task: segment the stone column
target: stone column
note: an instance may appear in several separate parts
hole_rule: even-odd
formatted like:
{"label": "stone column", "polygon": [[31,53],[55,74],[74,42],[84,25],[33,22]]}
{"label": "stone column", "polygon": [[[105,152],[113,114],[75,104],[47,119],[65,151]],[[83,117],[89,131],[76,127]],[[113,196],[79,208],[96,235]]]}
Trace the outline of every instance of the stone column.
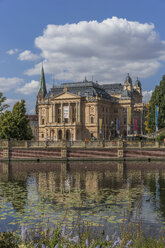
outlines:
{"label": "stone column", "polygon": [[61,103],[61,124],[63,121],[63,103]]}
{"label": "stone column", "polygon": [[69,120],[71,119],[70,116],[70,103],[68,103],[69,109],[69,114],[68,123],[72,122]]}
{"label": "stone column", "polygon": [[78,103],[76,101],[76,122],[78,122]]}
{"label": "stone column", "polygon": [[54,122],[56,122],[56,104],[54,104]]}
{"label": "stone column", "polygon": [[53,122],[53,103],[51,106],[51,122]]}
{"label": "stone column", "polygon": [[53,104],[52,107],[52,121],[54,124],[55,120],[55,104]]}
{"label": "stone column", "polygon": [[81,111],[80,106],[81,106],[79,101],[79,120],[77,121],[81,122]]}

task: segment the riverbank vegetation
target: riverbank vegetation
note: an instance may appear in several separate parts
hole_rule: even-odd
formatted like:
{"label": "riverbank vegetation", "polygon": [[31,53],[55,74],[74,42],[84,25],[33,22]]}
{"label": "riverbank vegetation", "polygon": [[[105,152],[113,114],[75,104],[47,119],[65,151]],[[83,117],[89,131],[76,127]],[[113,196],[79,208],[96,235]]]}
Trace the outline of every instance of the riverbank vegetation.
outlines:
{"label": "riverbank vegetation", "polygon": [[145,124],[147,132],[151,133],[156,131],[156,116],[155,112],[156,110],[156,106],[157,106],[159,110],[158,117],[158,129],[164,128],[165,126],[165,102],[164,98],[165,92],[165,75],[164,75],[161,80],[159,85],[156,86],[154,91],[153,92],[150,100],[148,106],[148,113],[146,117],[146,121]]}
{"label": "riverbank vegetation", "polygon": [[117,247],[124,248],[144,248],[165,248],[165,238],[163,230],[157,237],[149,236],[152,234],[144,234],[141,223],[135,223],[129,224],[123,223],[119,229],[119,234],[116,233],[112,234],[107,234],[103,231],[87,225],[79,225],[78,223],[73,227],[66,227],[65,225],[54,228],[54,230],[50,229],[42,230],[42,228],[38,229],[28,230],[26,226],[22,226],[20,234],[10,232],[2,233],[0,235],[0,248],[63,248],[113,248]]}

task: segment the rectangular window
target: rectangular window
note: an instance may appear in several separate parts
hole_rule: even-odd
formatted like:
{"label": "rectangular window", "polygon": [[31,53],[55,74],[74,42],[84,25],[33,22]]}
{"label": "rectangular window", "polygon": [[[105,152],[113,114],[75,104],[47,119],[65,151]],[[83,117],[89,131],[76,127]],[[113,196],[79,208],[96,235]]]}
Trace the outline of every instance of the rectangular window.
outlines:
{"label": "rectangular window", "polygon": [[44,138],[44,134],[42,132],[41,137]]}

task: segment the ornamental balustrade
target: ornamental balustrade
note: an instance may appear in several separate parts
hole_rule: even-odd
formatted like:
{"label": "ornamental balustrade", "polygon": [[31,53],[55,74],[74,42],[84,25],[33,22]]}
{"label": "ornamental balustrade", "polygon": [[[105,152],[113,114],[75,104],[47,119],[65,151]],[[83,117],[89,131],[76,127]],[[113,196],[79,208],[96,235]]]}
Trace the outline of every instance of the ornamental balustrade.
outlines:
{"label": "ornamental balustrade", "polygon": [[101,147],[108,148],[122,148],[124,149],[125,147],[130,148],[165,148],[165,144],[164,142],[150,141],[122,141],[118,140],[106,141],[102,140],[98,141],[80,141],[82,140],[74,141],[68,141],[64,140],[60,141],[51,141],[53,140],[45,141],[28,141],[20,140],[22,141],[13,140],[7,141],[9,140],[0,140],[0,148],[61,148],[65,147],[68,148],[97,148]]}

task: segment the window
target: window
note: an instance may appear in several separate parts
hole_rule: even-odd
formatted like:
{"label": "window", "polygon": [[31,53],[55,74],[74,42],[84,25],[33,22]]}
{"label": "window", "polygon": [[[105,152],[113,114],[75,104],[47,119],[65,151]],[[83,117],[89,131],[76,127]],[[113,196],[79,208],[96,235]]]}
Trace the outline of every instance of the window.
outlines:
{"label": "window", "polygon": [[124,117],[124,125],[126,125],[127,121],[126,117],[125,119]]}
{"label": "window", "polygon": [[45,124],[45,120],[43,118],[41,121],[42,126],[43,125]]}
{"label": "window", "polygon": [[42,132],[41,137],[44,138],[44,134]]}
{"label": "window", "polygon": [[94,121],[94,117],[91,117],[91,122],[93,125]]}

